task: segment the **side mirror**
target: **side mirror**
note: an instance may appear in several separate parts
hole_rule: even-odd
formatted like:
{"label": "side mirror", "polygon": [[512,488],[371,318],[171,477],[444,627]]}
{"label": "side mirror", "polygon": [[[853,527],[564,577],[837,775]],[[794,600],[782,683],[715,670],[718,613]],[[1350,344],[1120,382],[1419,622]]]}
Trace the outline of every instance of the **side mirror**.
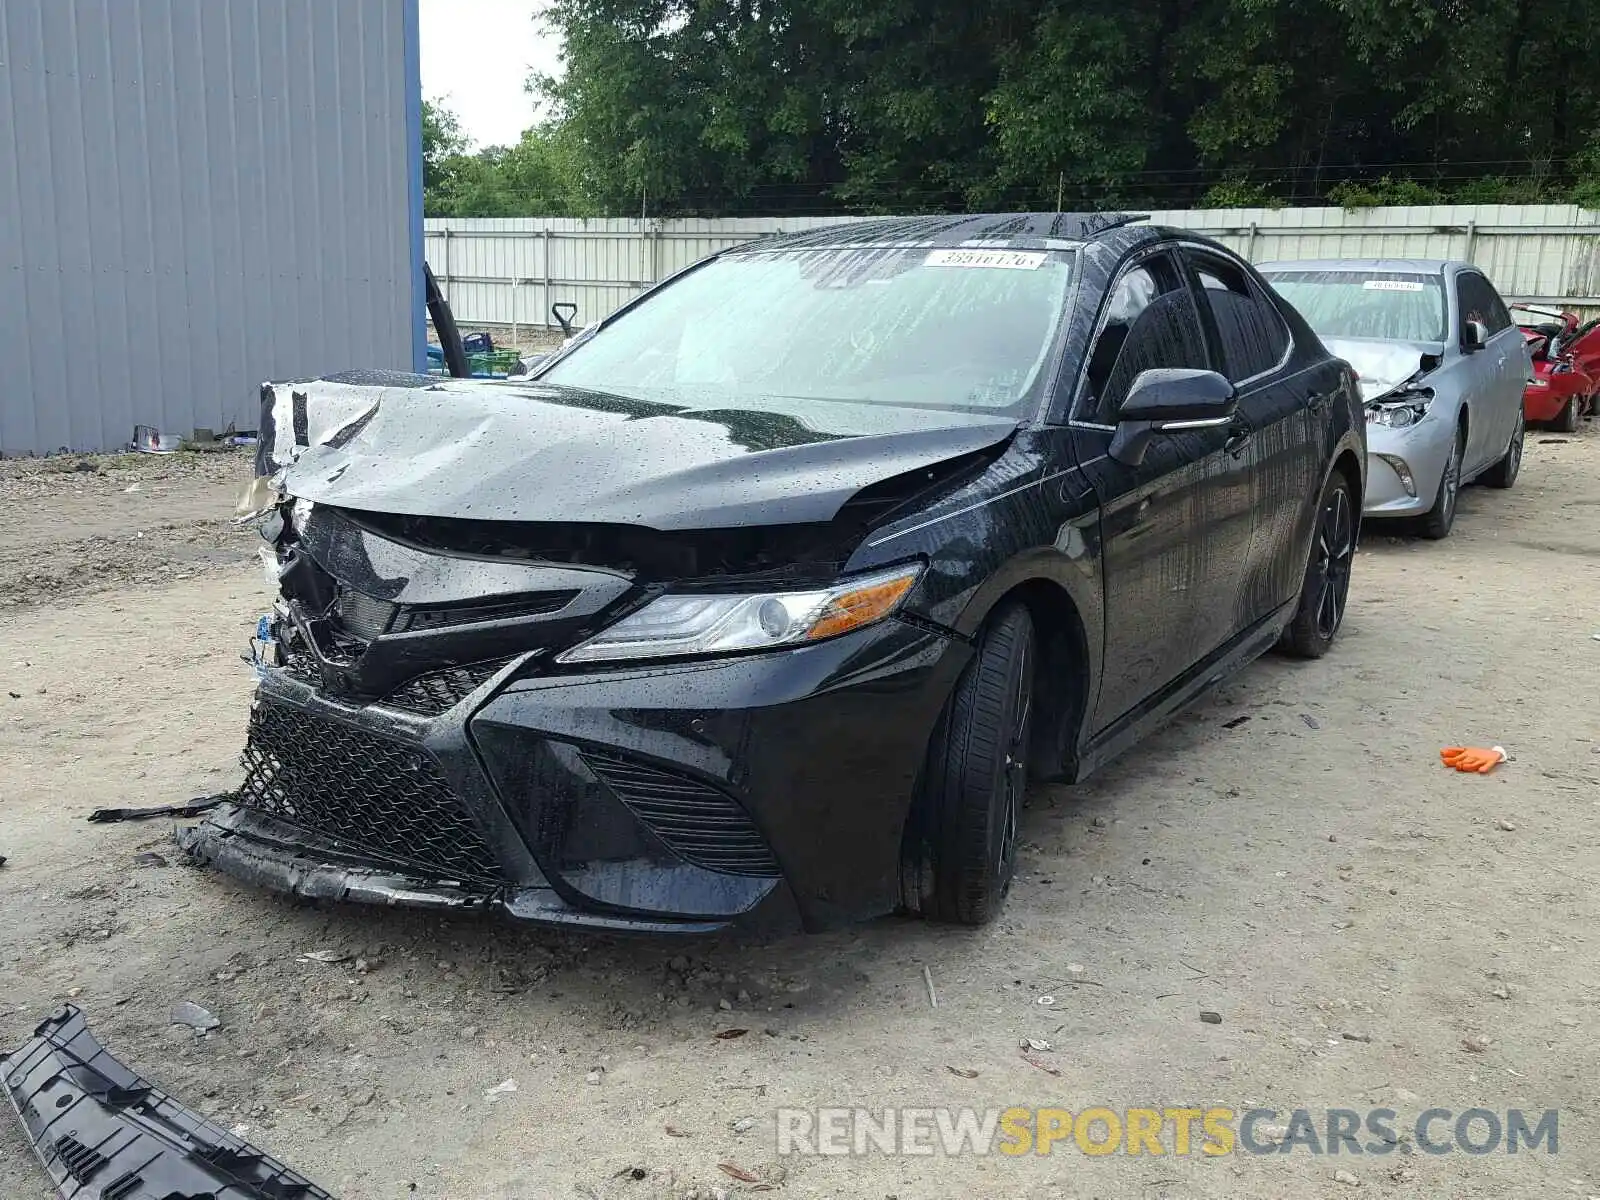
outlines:
{"label": "side mirror", "polygon": [[1490,334],[1485,323],[1475,320],[1468,320],[1463,327],[1462,348],[1465,353],[1474,353],[1485,348],[1489,339]]}
{"label": "side mirror", "polygon": [[1139,373],[1117,416],[1118,425],[1108,451],[1111,459],[1130,466],[1140,465],[1155,435],[1226,427],[1232,423],[1238,407],[1234,386],[1216,371],[1189,369],[1152,369]]}

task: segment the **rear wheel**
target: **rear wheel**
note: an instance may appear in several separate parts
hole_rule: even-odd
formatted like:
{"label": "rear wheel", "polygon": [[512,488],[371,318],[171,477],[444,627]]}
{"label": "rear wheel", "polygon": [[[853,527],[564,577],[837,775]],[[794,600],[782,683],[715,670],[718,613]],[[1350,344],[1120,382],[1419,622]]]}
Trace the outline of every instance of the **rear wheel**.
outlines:
{"label": "rear wheel", "polygon": [[967,665],[930,745],[920,802],[925,806],[932,874],[930,894],[921,899],[924,913],[939,920],[970,925],[984,924],[998,914],[1014,875],[1018,824],[1023,797],[1031,723],[1035,639],[1031,616],[1022,605],[1008,605],[992,617],[982,632],[974,659]]}
{"label": "rear wheel", "polygon": [[1282,650],[1297,657],[1319,658],[1329,650],[1342,624],[1356,542],[1356,518],[1350,484],[1338,469],[1330,477],[1321,499],[1312,548],[1296,612],[1280,642]]}
{"label": "rear wheel", "polygon": [[1433,507],[1420,521],[1420,531],[1424,537],[1435,540],[1443,539],[1450,533],[1455,517],[1465,445],[1465,430],[1458,428],[1450,456],[1442,473]]}
{"label": "rear wheel", "polygon": [[1569,433],[1575,432],[1579,425],[1579,411],[1580,399],[1575,396],[1568,399],[1552,423],[1552,427],[1558,432]]}
{"label": "rear wheel", "polygon": [[1515,482],[1519,472],[1525,437],[1525,421],[1521,410],[1517,413],[1515,428],[1503,457],[1486,472],[1483,477],[1485,483],[1492,487],[1506,489],[1512,487]]}

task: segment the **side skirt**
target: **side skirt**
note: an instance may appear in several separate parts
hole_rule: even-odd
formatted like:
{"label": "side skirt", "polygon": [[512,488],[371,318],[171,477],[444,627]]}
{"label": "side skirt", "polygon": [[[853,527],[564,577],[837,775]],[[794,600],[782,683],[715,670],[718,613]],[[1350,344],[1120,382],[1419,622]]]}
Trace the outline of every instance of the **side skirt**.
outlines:
{"label": "side skirt", "polygon": [[1217,684],[1235,674],[1275,645],[1293,615],[1298,596],[1226,643],[1150,699],[1090,739],[1080,753],[1071,781],[1080,782],[1124,751],[1166,724],[1182,709]]}

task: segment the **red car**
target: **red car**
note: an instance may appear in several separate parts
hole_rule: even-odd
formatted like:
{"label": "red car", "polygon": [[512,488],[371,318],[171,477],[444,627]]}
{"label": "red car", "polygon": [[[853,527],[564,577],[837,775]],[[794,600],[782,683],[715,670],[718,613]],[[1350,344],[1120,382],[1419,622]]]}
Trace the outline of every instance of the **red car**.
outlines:
{"label": "red car", "polygon": [[1580,324],[1577,315],[1561,310],[1524,305],[1511,307],[1512,316],[1523,332],[1530,354],[1534,376],[1524,390],[1524,413],[1527,421],[1548,423],[1561,432],[1574,432],[1583,413],[1593,412],[1600,389],[1600,318]]}

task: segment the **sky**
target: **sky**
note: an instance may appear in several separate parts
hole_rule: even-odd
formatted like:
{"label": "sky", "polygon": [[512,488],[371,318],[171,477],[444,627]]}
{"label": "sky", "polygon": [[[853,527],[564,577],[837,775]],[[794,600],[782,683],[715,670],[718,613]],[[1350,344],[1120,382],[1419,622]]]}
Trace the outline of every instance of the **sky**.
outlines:
{"label": "sky", "polygon": [[559,73],[559,39],[534,19],[538,0],[420,0],[420,46],[422,89],[425,99],[441,103],[457,114],[463,131],[477,146],[514,144],[536,117],[535,101],[522,89],[530,72]]}

